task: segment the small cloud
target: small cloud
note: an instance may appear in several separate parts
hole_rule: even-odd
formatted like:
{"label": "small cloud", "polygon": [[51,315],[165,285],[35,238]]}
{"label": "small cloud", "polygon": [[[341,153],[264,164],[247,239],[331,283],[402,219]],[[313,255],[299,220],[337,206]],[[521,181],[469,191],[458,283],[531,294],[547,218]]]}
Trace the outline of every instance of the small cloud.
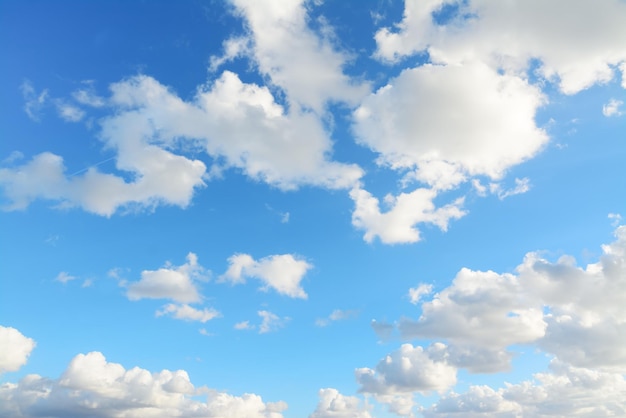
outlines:
{"label": "small cloud", "polygon": [[84,280],[82,285],[80,286],[83,288],[85,288],[93,286],[93,284],[94,280],[91,278],[89,278]]}
{"label": "small cloud", "polygon": [[198,321],[204,323],[215,318],[221,317],[221,313],[213,308],[196,309],[187,304],[175,304],[171,303],[166,305],[160,310],[156,311],[155,315],[158,317],[168,315],[176,319],[187,321]]}
{"label": "small cloud", "polygon": [[234,329],[239,330],[251,330],[255,328],[255,326],[250,324],[249,321],[241,321],[243,322],[239,322],[234,325]]}
{"label": "small cloud", "polygon": [[[217,335],[208,331],[204,328],[199,329],[199,331],[200,335],[208,336],[213,336]],[[199,361],[199,359],[195,359],[198,361]]]}
{"label": "small cloud", "polygon": [[525,193],[530,190],[531,187],[529,178],[521,178],[523,179],[515,178],[515,187],[508,189],[503,189],[499,183],[490,183],[490,192],[497,195],[500,200],[503,200],[511,196]]}
{"label": "small cloud", "polygon": [[262,334],[275,331],[285,326],[285,324],[291,319],[287,317],[282,318],[271,312],[265,310],[261,310],[256,313],[262,318],[262,322],[259,327],[259,334]]}
{"label": "small cloud", "polygon": [[170,299],[180,303],[200,302],[202,299],[197,286],[197,281],[202,281],[206,280],[206,270],[198,263],[196,254],[190,252],[187,256],[187,262],[180,266],[173,266],[167,263],[164,267],[157,270],[146,270],[142,271],[140,280],[129,285],[127,291],[127,296],[130,300],[149,299]]}
{"label": "small cloud", "polygon": [[54,102],[57,109],[58,114],[60,118],[67,122],[79,122],[85,116],[85,112],[81,109],[71,104],[67,103],[62,100],[55,100]]}
{"label": "small cloud", "polygon": [[614,227],[616,227],[621,224],[622,218],[621,214],[615,213],[610,213],[608,216],[608,218],[612,221],[611,224]]}
{"label": "small cloud", "polygon": [[358,311],[354,310],[345,310],[335,309],[329,316],[325,318],[318,318],[315,322],[316,326],[320,327],[324,327],[328,326],[332,322],[353,318],[358,315]]}
{"label": "small cloud", "polygon": [[72,276],[66,272],[60,272],[54,280],[62,283],[65,284],[70,281],[78,279],[76,278],[78,277]]}
{"label": "small cloud", "polygon": [[79,103],[88,106],[99,108],[105,106],[105,100],[97,95],[89,89],[80,89],[72,93],[72,97]]}
{"label": "small cloud", "polygon": [[49,245],[54,246],[56,246],[57,242],[59,241],[60,237],[58,234],[54,234],[47,237],[44,242]]}
{"label": "small cloud", "polygon": [[280,217],[280,222],[283,223],[288,223],[290,219],[290,213],[288,212],[282,212],[275,209],[271,206],[269,204],[265,204],[266,208],[270,211],[276,214]]}
{"label": "small cloud", "polygon": [[11,164],[24,158],[24,154],[22,152],[18,151],[12,151],[9,155],[9,156],[2,160],[2,164]]}
{"label": "small cloud", "polygon": [[419,302],[422,296],[432,293],[433,286],[430,284],[420,284],[418,287],[409,289],[409,298],[411,303],[415,305]]}
{"label": "small cloud", "polygon": [[300,258],[291,254],[287,254],[273,255],[256,260],[247,254],[236,254],[228,258],[229,267],[219,280],[223,282],[229,282],[232,284],[238,284],[245,283],[247,278],[255,278],[259,280],[263,283],[261,290],[266,291],[270,288],[283,295],[294,298],[307,299],[308,296],[301,286],[301,282],[308,270],[312,268],[313,266]]}
{"label": "small cloud", "polygon": [[33,85],[29,80],[25,80],[21,86],[21,90],[25,101],[24,110],[30,119],[36,122],[39,122],[39,115],[48,98],[48,91],[49,90],[45,89],[39,93],[36,92]]}
{"label": "small cloud", "polygon": [[619,108],[623,105],[623,101],[614,99],[611,99],[608,103],[603,106],[602,111],[603,115],[607,117],[618,116],[620,116],[624,113]]}

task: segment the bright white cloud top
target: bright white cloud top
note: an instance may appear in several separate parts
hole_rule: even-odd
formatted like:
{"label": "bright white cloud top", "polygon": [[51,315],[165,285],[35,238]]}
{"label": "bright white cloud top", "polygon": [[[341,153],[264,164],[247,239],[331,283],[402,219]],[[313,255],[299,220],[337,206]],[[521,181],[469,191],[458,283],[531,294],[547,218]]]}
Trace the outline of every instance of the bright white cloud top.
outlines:
{"label": "bright white cloud top", "polygon": [[621,0],[584,1],[408,0],[404,2],[278,1],[233,0],[208,4],[189,2],[3,2],[0,11],[0,50],[9,61],[1,81],[4,116],[0,121],[0,216],[3,228],[0,293],[0,416],[198,417],[333,418],[413,417],[626,416],[626,251],[625,202],[626,4]]}

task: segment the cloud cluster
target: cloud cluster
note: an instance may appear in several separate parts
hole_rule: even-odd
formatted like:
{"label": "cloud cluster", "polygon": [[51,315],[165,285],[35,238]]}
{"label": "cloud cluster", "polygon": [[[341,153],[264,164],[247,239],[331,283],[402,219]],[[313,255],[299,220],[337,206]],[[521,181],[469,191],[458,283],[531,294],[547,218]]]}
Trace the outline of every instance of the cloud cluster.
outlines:
{"label": "cloud cluster", "polygon": [[247,278],[254,278],[259,280],[263,283],[261,290],[266,291],[271,288],[280,294],[295,298],[306,299],[308,296],[301,286],[301,282],[307,271],[313,267],[311,264],[290,254],[274,255],[255,260],[249,254],[235,254],[228,259],[229,266],[226,272],[221,276],[221,280],[229,282],[233,284],[244,283]]}
{"label": "cloud cluster", "polygon": [[[484,0],[472,0],[465,2],[454,0],[436,0],[425,2],[406,0],[404,18],[395,28],[383,28],[376,34],[377,54],[381,59],[394,61],[419,52],[426,51],[434,63],[451,64],[478,60],[510,73],[522,74],[534,69],[536,73],[547,79],[556,79],[562,92],[571,95],[594,84],[610,81],[617,67],[623,73],[626,60],[626,47],[621,41],[626,35],[623,19],[626,9],[626,5],[618,0],[604,0],[597,2],[559,0],[546,4],[540,0],[517,2],[503,2]],[[436,15],[448,6],[451,13],[444,22],[437,22]],[[537,64],[537,69],[532,67],[533,62]]]}
{"label": "cloud cluster", "polygon": [[[597,83],[605,83],[613,79],[617,70],[622,72],[622,79],[626,81],[626,48],[619,40],[626,37],[622,16],[626,13],[626,6],[618,0],[606,0],[596,3],[560,0],[547,6],[539,0],[517,2],[437,0],[424,1],[406,0],[403,20],[392,27],[381,28],[375,35],[377,46],[375,56],[385,63],[394,65],[403,70],[374,93],[364,98],[353,113],[353,129],[356,141],[378,153],[378,163],[401,173],[404,186],[415,181],[427,186],[430,193],[438,197],[444,190],[454,190],[467,181],[480,185],[480,178],[487,177],[491,183],[488,190],[501,199],[529,191],[529,179],[516,179],[515,188],[505,190],[499,182],[510,168],[532,158],[546,146],[549,136],[535,121],[536,111],[548,101],[542,89],[546,82],[556,81],[563,93],[574,94]],[[366,204],[362,196],[370,193],[359,189],[351,193],[355,206],[352,225],[365,231],[364,239],[369,242],[378,236],[383,243],[405,243],[419,241],[418,225],[433,222],[422,212],[426,204],[434,212],[433,198],[422,198],[406,204],[411,209],[401,210],[391,206],[389,211],[382,213],[373,197]],[[426,62],[411,68],[404,64],[403,59],[417,54],[426,56]],[[448,220],[460,218],[464,213],[456,202],[448,202],[458,208],[453,216],[438,217],[445,230]],[[611,101],[602,109],[605,115],[619,115],[617,101]],[[398,199],[425,192],[418,188],[412,192],[399,194]],[[579,29],[583,26],[593,33],[589,37]],[[478,195],[486,195],[484,185]]]}
{"label": "cloud cluster", "polygon": [[[623,374],[626,369],[626,274],[626,225],[615,228],[615,241],[602,246],[603,253],[597,262],[579,268],[572,256],[563,256],[555,262],[548,261],[536,253],[528,253],[514,274],[461,269],[450,285],[432,296],[430,300],[421,299],[433,289],[427,284],[410,289],[411,301],[421,308],[421,316],[417,319],[402,318],[398,325],[402,338],[446,340],[447,345],[437,341],[427,348],[406,344],[382,360],[374,370],[367,368],[357,369],[356,374],[362,392],[374,394],[379,401],[389,404],[390,410],[407,416],[415,406],[413,393],[427,391],[442,391],[454,385],[457,369],[465,369],[472,373],[491,373],[509,370],[514,353],[510,351],[511,346],[531,345],[554,357],[550,372],[534,375],[540,383],[524,382],[498,390],[486,387],[473,387],[463,395],[452,393],[442,397],[438,403],[424,413],[428,416],[445,416],[454,412],[468,416],[497,416],[540,415],[554,408],[559,416],[609,416],[617,411],[624,413],[623,396],[626,383]],[[589,389],[589,396],[581,397]]]}
{"label": "cloud cluster", "polygon": [[[120,364],[108,362],[102,353],[92,352],[85,354],[80,354],[73,358],[65,371],[59,379],[49,379],[36,375],[27,375],[17,383],[3,383],[0,387],[0,415],[14,417],[57,416],[117,418],[174,416],[179,417],[252,418],[280,418],[286,406],[285,402],[265,403],[260,396],[253,394],[236,396],[202,387],[196,388],[190,381],[188,374],[184,370],[152,372],[136,367],[127,370]],[[202,395],[206,397],[203,402],[195,399]]]}
{"label": "cloud cluster", "polygon": [[623,398],[626,393],[626,381],[622,374],[579,368],[555,360],[551,363],[549,372],[534,374],[534,381],[525,381],[519,384],[508,384],[503,388],[495,390],[488,386],[470,386],[467,392],[460,394],[453,392],[439,399],[434,405],[422,411],[424,418],[459,416],[472,418],[483,417],[551,416],[604,417],[626,415],[626,405]]}
{"label": "cloud cluster", "polygon": [[543,350],[574,366],[600,368],[626,371],[626,308],[623,303],[626,298],[626,226],[618,226],[615,231],[615,241],[602,247],[603,253],[599,261],[582,268],[577,266],[573,257],[564,256],[555,262],[546,261],[537,253],[528,253],[515,274],[473,271],[465,268],[458,273],[451,285],[421,304],[421,316],[418,320],[402,319],[398,327],[404,338],[443,338],[455,346],[478,348],[498,353],[515,344],[535,344]]}

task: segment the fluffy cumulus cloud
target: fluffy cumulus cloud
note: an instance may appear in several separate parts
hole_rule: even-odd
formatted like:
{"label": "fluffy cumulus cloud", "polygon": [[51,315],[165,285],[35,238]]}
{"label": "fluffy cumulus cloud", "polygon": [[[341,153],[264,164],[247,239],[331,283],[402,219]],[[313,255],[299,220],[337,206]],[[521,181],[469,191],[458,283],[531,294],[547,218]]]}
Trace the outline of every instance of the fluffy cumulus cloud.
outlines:
{"label": "fluffy cumulus cloud", "polygon": [[463,181],[467,175],[485,175],[495,179],[500,178],[508,168],[534,156],[548,140],[547,134],[535,125],[534,117],[537,109],[544,101],[542,93],[523,79],[512,75],[501,74],[478,61],[461,65],[426,65],[404,71],[396,78],[367,98],[354,113],[357,140],[380,154],[380,161],[394,168],[416,169],[415,178],[438,189],[448,189]]}
{"label": "fluffy cumulus cloud", "polygon": [[205,185],[207,170],[205,163],[182,155],[182,148],[200,149],[217,162],[212,171],[233,167],[240,169],[250,177],[284,189],[294,189],[303,183],[332,188],[350,188],[363,174],[357,165],[340,163],[330,160],[332,143],[319,118],[310,113],[293,110],[289,114],[277,103],[268,88],[242,82],[236,74],[227,71],[217,80],[199,88],[196,97],[188,103],[153,78],[146,76],[137,76],[111,85],[112,96],[107,100],[114,113],[102,119],[99,136],[107,148],[115,152],[115,168],[127,176],[100,172],[95,165],[76,175],[67,175],[62,156],[47,152],[36,155],[24,164],[0,168],[0,184],[8,201],[4,208],[10,210],[23,209],[36,199],[56,200],[59,207],[80,207],[89,212],[109,216],[122,208],[149,209],[161,204],[168,204],[187,207],[197,189]]}
{"label": "fluffy cumulus cloud", "polygon": [[288,3],[279,3],[269,0],[260,1],[242,0],[234,0],[233,2],[239,14],[245,19],[249,32],[249,48],[241,47],[243,41],[240,37],[227,42],[226,57],[247,52],[258,66],[259,71],[269,77],[273,84],[283,89],[289,102],[299,107],[312,109],[318,112],[322,111],[325,103],[331,101],[354,103],[369,91],[369,87],[352,81],[342,70],[347,61],[346,55],[337,50],[328,37],[321,37],[307,26],[307,11],[304,0],[293,1]]}
{"label": "fluffy cumulus cloud", "polygon": [[307,271],[313,267],[311,264],[290,254],[274,255],[255,260],[249,254],[235,254],[228,259],[229,265],[228,270],[221,276],[221,280],[236,284],[245,282],[247,278],[254,278],[260,280],[263,284],[261,289],[265,291],[271,288],[280,294],[295,298],[307,299],[307,293],[301,288],[301,283]]}
{"label": "fluffy cumulus cloud", "polygon": [[[450,64],[473,60],[478,60],[511,73],[523,73],[530,69],[531,60],[538,61],[537,73],[548,79],[556,78],[562,91],[567,94],[573,94],[594,84],[606,82],[614,77],[615,68],[620,68],[623,73],[626,57],[626,46],[620,41],[626,37],[623,17],[626,12],[626,6],[621,0],[604,0],[597,2],[558,0],[547,4],[540,0],[517,2],[503,2],[484,0],[472,0],[465,2],[453,0],[433,0],[424,2],[413,0],[406,0],[403,20],[394,28],[383,28],[375,35],[378,47],[377,55],[383,59],[393,61],[421,51],[427,51],[434,62]],[[449,15],[443,22],[436,17],[444,7],[448,8]]]}
{"label": "fluffy cumulus cloud", "polygon": [[556,360],[551,363],[549,372],[534,374],[534,381],[525,381],[519,384],[508,384],[503,388],[496,390],[487,386],[470,386],[467,392],[460,394],[453,392],[443,397],[435,404],[422,412],[425,418],[460,416],[473,418],[484,417],[551,416],[604,417],[626,415],[626,405],[623,400],[626,393],[626,379],[620,374],[574,367]]}
{"label": "fluffy cumulus cloud", "polygon": [[[455,189],[471,178],[483,176],[496,180],[502,178],[509,168],[531,158],[539,152],[549,139],[546,132],[536,126],[534,118],[537,109],[545,100],[540,90],[518,76],[501,74],[479,61],[455,65],[427,65],[405,70],[397,77],[364,100],[353,115],[356,140],[379,154],[378,162],[404,174],[404,183],[416,182],[429,186],[396,196],[388,195],[385,200],[390,207],[387,212],[381,212],[378,201],[362,188],[354,188],[350,195],[355,202],[353,225],[366,231],[365,240],[370,241],[377,236],[385,243],[415,242],[419,240],[418,224],[432,223],[445,230],[450,219],[458,219],[464,215],[461,198],[437,208],[433,201],[442,191]],[[507,195],[521,193],[525,183]],[[498,189],[491,192],[501,195],[506,192]]]}
{"label": "fluffy cumulus cloud", "polygon": [[448,362],[473,371],[489,371],[506,370],[512,354],[505,351],[510,346],[520,344],[533,344],[543,350],[576,367],[598,368],[610,371],[625,371],[626,366],[626,309],[623,302],[626,298],[626,226],[618,226],[615,231],[616,240],[602,247],[603,253],[599,261],[580,268],[572,257],[564,256],[555,262],[545,260],[536,253],[529,253],[517,268],[516,274],[474,271],[462,268],[450,286],[435,294],[432,299],[421,303],[421,316],[416,320],[405,318],[398,324],[404,338],[443,338],[450,342]]}
{"label": "fluffy cumulus cloud", "polygon": [[372,417],[368,409],[367,405],[363,405],[360,399],[356,397],[343,395],[333,388],[327,388],[319,390],[319,402],[315,411],[308,418],[370,418]]}
{"label": "fluffy cumulus cloud", "polygon": [[36,344],[34,340],[23,335],[21,332],[14,328],[10,327],[0,326],[0,347],[3,347],[0,351],[0,374],[7,372],[16,371],[24,365],[25,365],[31,352],[34,348]]}
{"label": "fluffy cumulus cloud", "polygon": [[[130,300],[137,300],[146,298],[153,299],[170,299],[180,303],[200,302],[202,298],[198,290],[197,285],[197,280],[204,280],[205,274],[205,269],[198,263],[197,256],[193,253],[187,254],[187,262],[179,267],[169,265],[157,270],[146,270],[142,271],[140,280],[129,284],[126,292],[127,296]],[[186,310],[180,306],[173,309],[165,309],[169,313],[174,313]]]}
{"label": "fluffy cumulus cloud", "polygon": [[[265,403],[259,395],[251,394],[236,396],[202,387],[197,388],[191,383],[188,374],[184,370],[153,372],[137,367],[126,369],[120,364],[108,362],[102,353],[92,352],[74,357],[61,377],[54,380],[35,375],[27,375],[17,383],[3,383],[0,387],[0,415],[13,417],[58,416],[119,418],[126,417],[189,417],[252,418],[280,418],[286,406],[285,402]],[[203,394],[206,400],[195,400]]]}
{"label": "fluffy cumulus cloud", "polygon": [[413,400],[413,392],[420,392],[425,393],[433,391],[443,392],[456,384],[456,368],[448,363],[444,356],[440,355],[447,349],[443,343],[433,345],[427,349],[409,344],[402,345],[399,350],[392,352],[379,362],[375,369],[365,368],[360,368],[355,371],[357,382],[361,385],[360,392],[368,394],[373,394],[378,401],[388,404],[391,411],[403,415],[408,415],[415,404]]}

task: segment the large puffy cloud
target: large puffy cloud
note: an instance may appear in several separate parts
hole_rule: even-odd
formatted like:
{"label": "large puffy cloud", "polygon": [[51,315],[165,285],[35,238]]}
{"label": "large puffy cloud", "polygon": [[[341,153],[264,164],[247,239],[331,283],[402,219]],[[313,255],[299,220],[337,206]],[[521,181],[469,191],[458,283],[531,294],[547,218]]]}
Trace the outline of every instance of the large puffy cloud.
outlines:
{"label": "large puffy cloud", "polygon": [[255,260],[249,254],[235,254],[228,259],[229,263],[228,269],[220,279],[234,284],[239,283],[244,283],[247,278],[255,278],[259,280],[263,283],[262,290],[267,290],[270,288],[281,294],[294,298],[299,298],[306,299],[307,295],[300,284],[307,271],[313,267],[311,264],[290,254],[274,255]]}
{"label": "large puffy cloud", "polygon": [[416,179],[440,189],[453,188],[468,175],[486,175],[496,179],[501,177],[508,168],[534,156],[548,140],[546,133],[535,126],[534,115],[544,99],[540,91],[519,77],[500,74],[481,63],[474,62],[461,65],[426,65],[404,71],[396,78],[364,100],[354,114],[355,130],[358,141],[380,153],[380,161],[396,168],[416,169]]}
{"label": "large puffy cloud", "polygon": [[286,190],[307,184],[331,188],[351,188],[362,175],[362,170],[354,164],[344,164],[330,160],[332,143],[319,118],[310,113],[293,110],[287,114],[266,87],[243,83],[235,73],[226,72],[214,82],[200,88],[192,101],[186,102],[150,76],[137,76],[111,85],[112,94],[108,102],[114,112],[101,120],[100,137],[106,148],[113,150],[116,169],[131,176],[130,182],[120,175],[100,172],[94,165],[83,172],[66,175],[63,157],[47,152],[39,154],[23,165],[0,168],[0,183],[9,202],[4,208],[10,210],[23,209],[36,199],[56,200],[61,207],[80,207],[89,212],[109,216],[122,208],[152,208],[160,204],[170,204],[185,207],[189,205],[196,189],[203,186],[208,173],[205,163],[174,153],[186,149],[202,149],[215,161],[211,174],[231,167],[240,168],[247,176]]}
{"label": "large puffy cloud", "polygon": [[179,303],[199,302],[202,298],[197,288],[196,281],[203,278],[206,270],[197,262],[197,256],[193,253],[187,254],[187,262],[180,266],[176,267],[168,265],[163,268],[156,270],[144,270],[141,274],[141,280],[129,284],[127,290],[127,295],[130,300],[137,300],[145,298],[158,299],[171,299]]}
{"label": "large puffy cloud", "polygon": [[518,76],[502,74],[479,62],[469,62],[457,65],[427,65],[405,70],[385,86],[363,100],[353,115],[353,127],[357,141],[379,154],[378,163],[403,173],[405,185],[415,181],[428,186],[417,188],[411,192],[385,197],[390,209],[386,212],[381,212],[378,201],[360,186],[352,189],[351,196],[356,205],[352,220],[356,227],[365,230],[365,240],[370,241],[377,236],[385,243],[405,243],[419,241],[419,224],[432,223],[445,230],[450,219],[458,219],[464,215],[461,198],[437,208],[433,202],[443,191],[456,189],[470,179],[478,182],[478,177],[487,176],[492,180],[492,191],[502,197],[527,191],[527,184],[513,191],[503,192],[498,182],[510,168],[536,155],[548,141],[548,134],[535,125],[535,112],[546,101],[541,91]]}
{"label": "large puffy cloud", "polygon": [[0,374],[7,372],[16,371],[26,363],[31,352],[34,348],[36,344],[34,340],[25,336],[17,329],[10,327],[0,326],[0,346],[3,348],[0,351]]}
{"label": "large puffy cloud", "polygon": [[605,417],[626,415],[626,405],[624,401],[626,393],[626,381],[621,374],[604,372],[571,366],[556,360],[551,363],[550,372],[538,373],[534,375],[535,381],[525,381],[519,384],[508,384],[503,388],[496,390],[487,386],[471,386],[467,392],[460,394],[454,392],[443,397],[433,406],[423,411],[423,415],[428,418],[457,416],[468,417],[507,417],[530,416],[550,416]]}
{"label": "large puffy cloud", "polygon": [[319,402],[314,412],[308,418],[372,418],[367,407],[361,404],[361,400],[356,397],[343,395],[333,388],[319,389]]}
{"label": "large puffy cloud", "polygon": [[[307,26],[307,10],[303,0],[289,2],[233,0],[236,9],[245,18],[249,31],[251,47],[247,50],[240,47],[224,51],[227,55],[238,54],[247,51],[257,64],[260,72],[269,76],[272,83],[284,89],[288,101],[292,104],[320,112],[327,101],[342,101],[354,103],[369,91],[369,87],[352,81],[342,70],[347,61],[346,55],[336,50],[328,38],[317,35]],[[238,39],[239,46],[243,40]]]}
{"label": "large puffy cloud", "polygon": [[404,338],[443,338],[451,342],[451,363],[475,371],[484,371],[490,357],[496,369],[505,369],[511,354],[504,351],[509,346],[519,344],[534,344],[543,350],[576,367],[590,367],[621,371],[626,370],[626,307],[623,302],[626,298],[626,226],[618,226],[615,231],[616,241],[602,247],[603,253],[599,261],[588,265],[584,268],[578,267],[572,257],[565,256],[554,262],[543,259],[536,253],[529,253],[515,274],[472,271],[464,268],[458,273],[452,284],[421,304],[422,315],[416,320],[404,318],[398,326]]}
{"label": "large puffy cloud", "polygon": [[[422,51],[427,51],[433,61],[443,63],[457,63],[469,60],[480,60],[498,68],[517,73],[523,72],[530,68],[531,59],[539,60],[538,72],[546,78],[557,77],[562,91],[568,94],[575,93],[596,83],[606,82],[614,78],[614,67],[620,67],[623,73],[626,57],[626,46],[620,41],[626,37],[626,31],[623,18],[626,14],[626,5],[618,0],[604,0],[596,2],[560,0],[547,4],[540,0],[517,2],[503,2],[487,0],[456,1],[434,0],[425,2],[406,0],[404,18],[395,31],[388,28],[382,29],[375,35],[378,47],[377,55],[386,60],[393,60]],[[454,15],[445,22],[435,22],[434,15],[441,11],[444,6]]]}
{"label": "large puffy cloud", "polygon": [[[35,375],[28,375],[17,383],[5,383],[0,386],[0,415],[13,417],[56,416],[119,418],[172,416],[177,417],[264,418],[280,418],[286,406],[284,402],[264,403],[259,395],[245,394],[240,397],[204,388],[195,388],[184,370],[153,372],[136,367],[127,370],[122,365],[109,362],[98,352],[77,355],[70,363],[61,377],[55,381]],[[206,401],[198,401],[193,398],[206,393]]]}
{"label": "large puffy cloud", "polygon": [[284,189],[292,189],[302,184],[311,184],[333,188],[349,187],[362,175],[361,169],[354,165],[346,165],[328,160],[332,144],[319,119],[312,114],[293,110],[289,113],[277,103],[268,88],[242,82],[236,74],[226,71],[214,83],[200,88],[193,102],[185,102],[151,77],[141,76],[113,85],[113,102],[129,109],[124,115],[113,117],[104,127],[105,135],[112,137],[121,137],[128,124],[134,124],[134,120],[150,122],[155,140],[173,146],[183,138],[198,141],[210,156],[224,160],[225,167],[236,167],[242,169],[246,175]]}

